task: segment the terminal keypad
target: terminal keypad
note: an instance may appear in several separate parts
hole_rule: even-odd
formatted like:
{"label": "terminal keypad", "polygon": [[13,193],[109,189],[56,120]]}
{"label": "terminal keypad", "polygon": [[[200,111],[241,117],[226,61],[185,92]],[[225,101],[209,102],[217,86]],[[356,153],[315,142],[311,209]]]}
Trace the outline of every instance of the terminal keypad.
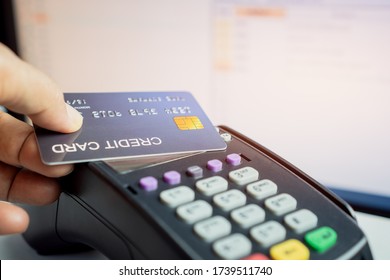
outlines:
{"label": "terminal keypad", "polygon": [[[162,190],[158,184],[158,179],[154,176],[145,176],[139,180],[139,187],[146,192],[153,192],[160,191],[158,196],[159,202],[170,209],[174,209],[174,215],[177,220],[192,228],[192,234],[209,245],[214,255],[222,259],[310,259],[310,249],[321,253],[335,245],[337,241],[337,233],[333,228],[326,226],[318,227],[318,216],[310,209],[300,208],[298,199],[288,192],[280,192],[276,183],[268,178],[262,176],[262,170],[248,165],[238,152],[226,155],[225,159],[211,159],[206,162],[186,167],[182,173],[176,170],[167,170],[162,175],[162,181],[170,186]],[[182,176],[187,176],[195,180],[193,185],[182,185]],[[302,236],[301,241],[294,238],[287,238],[289,231]],[[266,218],[271,214],[275,217],[281,217],[278,221]],[[226,168],[230,170],[225,177],[220,173]],[[216,215],[216,208],[227,215]],[[244,231],[237,232],[235,228],[240,228]],[[261,252],[257,252],[257,248],[262,248]],[[205,176],[211,172],[211,176]]]}

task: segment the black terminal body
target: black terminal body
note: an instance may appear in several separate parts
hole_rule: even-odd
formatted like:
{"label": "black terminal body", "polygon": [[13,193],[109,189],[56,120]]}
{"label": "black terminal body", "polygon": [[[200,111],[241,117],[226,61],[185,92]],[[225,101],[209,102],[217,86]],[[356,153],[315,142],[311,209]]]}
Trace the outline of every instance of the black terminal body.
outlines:
{"label": "black terminal body", "polygon": [[26,206],[31,218],[30,227],[24,235],[27,242],[41,254],[56,254],[93,248],[101,252],[110,259],[239,259],[248,258],[257,259],[371,259],[372,257],[366,237],[356,223],[353,212],[350,206],[314,180],[275,154],[241,134],[225,126],[220,126],[218,130],[229,146],[224,151],[206,152],[183,156],[136,168],[118,168],[118,164],[106,162],[90,162],[76,165],[74,172],[63,179],[63,191],[59,199],[52,205],[41,207]]}

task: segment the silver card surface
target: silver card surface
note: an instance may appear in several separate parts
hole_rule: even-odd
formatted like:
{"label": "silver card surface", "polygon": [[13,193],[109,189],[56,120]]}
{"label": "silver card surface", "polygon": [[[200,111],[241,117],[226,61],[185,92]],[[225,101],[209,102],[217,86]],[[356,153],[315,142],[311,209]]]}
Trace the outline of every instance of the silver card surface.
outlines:
{"label": "silver card surface", "polygon": [[136,157],[205,151],[222,150],[226,148],[226,144],[220,136],[200,106],[189,92],[115,92],[111,93],[64,93],[65,101],[76,109],[84,116],[83,127],[78,132],[67,134],[59,133],[36,127],[35,130],[42,161],[46,164],[50,165]]}

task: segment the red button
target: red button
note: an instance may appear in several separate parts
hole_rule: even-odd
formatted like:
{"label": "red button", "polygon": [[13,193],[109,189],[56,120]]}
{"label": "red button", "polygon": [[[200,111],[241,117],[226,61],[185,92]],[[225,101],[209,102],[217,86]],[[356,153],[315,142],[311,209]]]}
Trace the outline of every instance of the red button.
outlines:
{"label": "red button", "polygon": [[266,255],[259,253],[255,253],[245,258],[242,259],[244,260],[269,260],[269,259]]}

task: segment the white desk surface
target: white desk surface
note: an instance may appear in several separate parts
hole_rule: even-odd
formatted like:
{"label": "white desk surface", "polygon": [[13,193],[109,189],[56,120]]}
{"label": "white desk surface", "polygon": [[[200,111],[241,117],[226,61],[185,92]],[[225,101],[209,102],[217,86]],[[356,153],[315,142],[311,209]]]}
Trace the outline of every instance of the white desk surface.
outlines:
{"label": "white desk surface", "polygon": [[[12,235],[10,236],[0,236],[0,259],[5,260],[15,260],[36,259],[40,260],[51,259],[59,259],[63,260],[70,259],[106,259],[103,255],[98,252],[94,251],[76,254],[45,256],[39,255],[31,248],[30,248],[21,235]],[[362,213],[357,213],[357,220],[363,230],[366,234],[370,244],[374,259],[383,260],[390,260],[390,243],[388,239],[390,235],[390,219]]]}

